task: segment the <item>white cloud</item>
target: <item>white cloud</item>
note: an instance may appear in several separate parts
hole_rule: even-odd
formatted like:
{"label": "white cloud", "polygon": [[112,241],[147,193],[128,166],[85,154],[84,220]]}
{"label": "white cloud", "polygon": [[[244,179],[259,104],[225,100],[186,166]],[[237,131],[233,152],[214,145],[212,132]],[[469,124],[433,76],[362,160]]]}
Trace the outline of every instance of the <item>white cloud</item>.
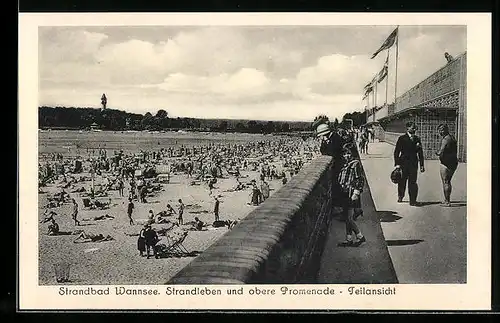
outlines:
{"label": "white cloud", "polygon": [[[319,113],[341,118],[344,113],[363,110],[365,103],[361,101],[363,88],[382,67],[387,52],[383,52],[374,59],[370,59],[371,51],[363,55],[347,55],[337,48],[341,45],[309,42],[305,47],[296,39],[272,37],[249,40],[242,29],[209,27],[182,31],[173,37],[162,41],[131,39],[118,42],[105,34],[72,29],[62,30],[41,41],[40,68],[41,85],[40,104],[75,106],[98,106],[100,95],[105,91],[109,99],[109,106],[141,113],[162,108],[174,115],[182,116],[219,117],[280,118],[309,120]],[[401,27],[400,38],[398,72],[398,95],[415,85],[445,64],[444,51],[456,55],[465,50],[466,35],[437,31],[424,33],[424,28],[407,35]],[[391,51],[388,95],[391,102],[394,94],[394,47]],[[381,103],[385,96],[385,81],[379,85],[377,103]],[[316,47],[329,54],[310,60],[317,53]],[[350,52],[356,46],[349,44]],[[358,32],[357,37],[365,36]]]}
{"label": "white cloud", "polygon": [[140,87],[145,88],[157,87],[167,92],[171,92],[188,95],[196,94],[201,95],[213,95],[230,99],[250,97],[263,95],[272,92],[271,82],[262,71],[250,68],[243,68],[232,74],[222,74],[214,76],[206,76],[188,75],[181,73],[174,73],[169,75],[162,83],[153,85],[151,84],[144,84]]}
{"label": "white cloud", "polygon": [[340,54],[332,54],[334,55],[324,56],[319,58],[316,65],[301,69],[298,74],[296,80],[298,90],[308,88],[314,93],[334,95],[335,94],[357,94],[362,95],[362,90],[364,86],[373,76],[380,67],[380,63],[375,60],[371,60],[368,56],[347,56]]}
{"label": "white cloud", "polygon": [[91,58],[97,52],[103,41],[105,41],[108,37],[106,34],[90,32],[83,30],[61,30],[48,40],[41,43],[40,60],[43,63],[55,63],[62,62],[79,61]]}

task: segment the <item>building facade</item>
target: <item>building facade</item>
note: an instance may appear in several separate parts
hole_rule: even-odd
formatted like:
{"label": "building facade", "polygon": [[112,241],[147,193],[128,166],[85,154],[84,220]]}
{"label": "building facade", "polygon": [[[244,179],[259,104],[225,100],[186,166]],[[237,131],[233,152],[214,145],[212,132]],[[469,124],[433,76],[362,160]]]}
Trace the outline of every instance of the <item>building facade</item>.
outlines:
{"label": "building facade", "polygon": [[466,96],[467,74],[466,53],[463,53],[402,95],[396,99],[395,103],[375,108],[369,111],[367,121],[374,124],[378,139],[394,144],[398,137],[406,131],[406,122],[411,121],[415,122],[418,128],[417,135],[421,136],[425,159],[436,159],[435,151],[439,149],[441,140],[437,128],[439,124],[444,123],[448,124],[451,133],[457,140],[459,162],[466,162],[467,156],[466,105],[467,107]]}

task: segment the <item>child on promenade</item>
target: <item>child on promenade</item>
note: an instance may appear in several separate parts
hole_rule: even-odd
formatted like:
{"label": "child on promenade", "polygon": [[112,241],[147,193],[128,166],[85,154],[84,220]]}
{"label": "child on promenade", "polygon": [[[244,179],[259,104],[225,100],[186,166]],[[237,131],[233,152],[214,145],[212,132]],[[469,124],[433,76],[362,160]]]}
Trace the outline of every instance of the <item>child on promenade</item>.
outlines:
{"label": "child on promenade", "polygon": [[338,176],[338,181],[341,188],[341,201],[343,212],[342,212],[345,219],[346,233],[346,241],[339,243],[339,246],[346,247],[357,247],[366,242],[366,238],[363,235],[355,222],[358,216],[362,215],[363,212],[361,206],[360,195],[363,189],[365,179],[363,175],[360,161],[353,158],[353,154],[350,148],[346,147],[342,149],[342,154],[345,160],[345,162]]}

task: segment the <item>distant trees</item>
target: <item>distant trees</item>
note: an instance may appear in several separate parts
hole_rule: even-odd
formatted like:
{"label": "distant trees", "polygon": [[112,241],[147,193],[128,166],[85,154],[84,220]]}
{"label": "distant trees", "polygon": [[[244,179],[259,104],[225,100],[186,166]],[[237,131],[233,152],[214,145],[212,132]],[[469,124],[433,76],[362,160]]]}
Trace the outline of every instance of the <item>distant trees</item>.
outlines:
{"label": "distant trees", "polygon": [[218,130],[222,132],[226,132],[228,128],[228,122],[226,120],[222,120],[219,125],[218,128]]}
{"label": "distant trees", "polygon": [[41,106],[38,111],[40,128],[89,129],[94,122],[103,130],[146,130],[189,129],[193,130],[227,132],[270,133],[288,132],[308,130],[310,124],[306,122],[262,121],[252,120],[238,120],[202,119],[182,117],[178,117],[174,118],[170,117],[167,111],[163,109],[158,110],[154,115],[149,111],[144,114],[130,113],[124,111],[109,109],[105,109],[65,107],[55,107]]}
{"label": "distant trees", "polygon": [[238,132],[244,132],[246,130],[246,126],[241,122],[238,122],[235,127],[235,130]]}
{"label": "distant trees", "polygon": [[349,119],[353,120],[353,125],[354,127],[358,127],[366,123],[366,111],[362,112],[359,112],[347,113],[344,115],[342,120]]}
{"label": "distant trees", "polygon": [[150,128],[153,128],[153,117],[151,113],[149,112],[147,112],[142,119],[141,122],[142,129],[147,130],[153,130]]}
{"label": "distant trees", "polygon": [[276,126],[274,122],[272,121],[268,121],[263,128],[263,132],[266,133],[272,133],[276,132]]}

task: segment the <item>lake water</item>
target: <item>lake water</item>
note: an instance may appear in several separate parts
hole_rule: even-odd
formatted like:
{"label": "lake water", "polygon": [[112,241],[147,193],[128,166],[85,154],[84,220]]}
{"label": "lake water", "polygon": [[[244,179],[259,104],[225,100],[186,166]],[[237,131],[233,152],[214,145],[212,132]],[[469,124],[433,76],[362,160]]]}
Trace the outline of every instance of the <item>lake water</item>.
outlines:
{"label": "lake water", "polygon": [[126,152],[137,152],[141,150],[159,150],[162,148],[166,148],[183,145],[187,147],[203,145],[225,143],[241,143],[265,140],[278,140],[284,138],[279,136],[256,134],[226,133],[170,132],[158,133],[144,132],[110,131],[84,132],[69,130],[54,130],[50,131],[39,131],[38,140],[39,154],[54,153],[61,153],[66,155],[85,154],[87,150],[96,149],[105,149],[110,152],[123,149]]}

